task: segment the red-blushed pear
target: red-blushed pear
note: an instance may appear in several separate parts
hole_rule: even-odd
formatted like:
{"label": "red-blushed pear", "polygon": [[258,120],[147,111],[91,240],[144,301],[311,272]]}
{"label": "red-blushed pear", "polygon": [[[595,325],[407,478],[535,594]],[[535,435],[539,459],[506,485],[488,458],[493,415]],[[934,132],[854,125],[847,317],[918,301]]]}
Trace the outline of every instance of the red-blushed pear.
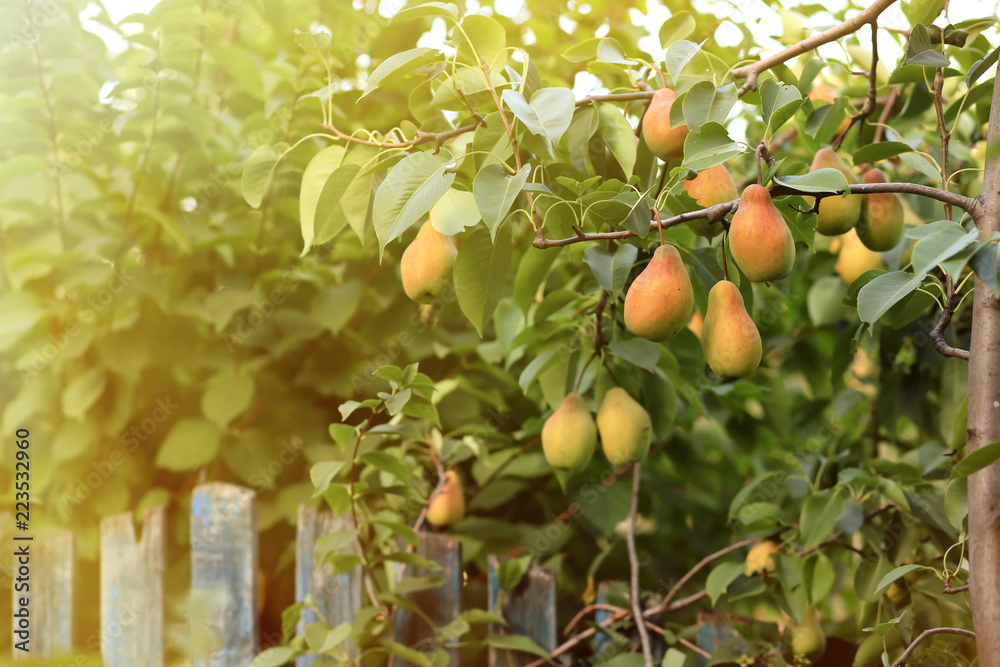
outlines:
{"label": "red-blushed pear", "polygon": [[[816,231],[822,235],[833,236],[842,234],[855,227],[861,215],[862,196],[849,194],[845,197],[840,195],[834,195],[825,197],[821,200],[817,217],[817,224]],[[856,184],[857,180],[842,159],[831,148],[821,148],[815,155],[810,168],[810,173],[823,168],[833,168],[842,172],[847,180],[848,184]]]}
{"label": "red-blushed pear", "polygon": [[427,521],[433,526],[446,526],[457,522],[464,516],[465,510],[464,492],[460,478],[455,471],[451,470],[445,473],[445,479],[439,492],[430,501],[426,516]]}
{"label": "red-blushed pear", "polygon": [[[701,206],[705,208],[737,199],[738,194],[736,186],[731,176],[725,166],[720,164],[701,171],[694,179],[685,181],[682,187]],[[687,222],[693,233],[710,238],[723,229],[720,224],[711,224],[705,220],[697,220]]]}
{"label": "red-blushed pear", "polygon": [[682,125],[674,128],[670,128],[670,109],[677,95],[670,89],[661,88],[655,92],[643,118],[642,135],[648,147],[653,154],[665,162],[678,159],[683,156],[684,141],[688,133],[688,126]]}
{"label": "red-blushed pear", "polygon": [[716,374],[725,377],[747,377],[756,370],[762,357],[762,344],[758,330],[746,310],[743,298],[736,285],[729,281],[723,280],[716,283],[709,292],[707,307],[701,339],[704,356],[710,367]]}
{"label": "red-blushed pear", "polygon": [[732,219],[729,234],[729,244],[733,260],[752,282],[769,282],[786,277],[791,272],[795,258],[794,240],[781,214],[774,205],[767,188],[752,183],[743,190],[740,205]]}
{"label": "red-blushed pear", "polygon": [[578,393],[569,393],[561,404],[545,422],[541,434],[541,442],[546,460],[553,467],[575,472],[584,469],[590,461],[596,448],[597,432],[594,420],[589,411],[583,398]]}
{"label": "red-blushed pear", "polygon": [[841,277],[845,284],[849,285],[866,272],[870,270],[885,268],[881,258],[881,253],[869,249],[862,242],[857,231],[852,229],[840,238],[838,257],[834,267],[835,272]]}
{"label": "red-blushed pear", "polygon": [[624,310],[625,324],[632,333],[653,341],[664,341],[672,337],[690,322],[694,306],[694,296],[689,276],[677,249],[668,243],[657,248],[648,264],[632,283],[625,297]]}
{"label": "red-blushed pear", "polygon": [[647,455],[652,439],[652,429],[650,417],[644,408],[637,402],[622,388],[616,387],[609,390],[605,395],[597,415],[596,421],[604,454],[610,463],[617,467],[631,462],[640,461]]}
{"label": "red-blushed pear", "polygon": [[404,290],[409,298],[419,303],[427,303],[440,294],[451,279],[452,273],[457,256],[457,249],[452,238],[437,231],[429,219],[423,223],[413,242],[407,247],[402,256],[400,268]]}
{"label": "red-blushed pear", "polygon": [[[899,242],[902,237],[904,222],[904,213],[901,200],[896,193],[875,193],[864,196],[861,218],[856,228],[858,236],[863,244],[872,251],[887,251],[893,249]],[[878,168],[867,170],[862,176],[862,183],[884,183],[888,182],[884,173]]]}

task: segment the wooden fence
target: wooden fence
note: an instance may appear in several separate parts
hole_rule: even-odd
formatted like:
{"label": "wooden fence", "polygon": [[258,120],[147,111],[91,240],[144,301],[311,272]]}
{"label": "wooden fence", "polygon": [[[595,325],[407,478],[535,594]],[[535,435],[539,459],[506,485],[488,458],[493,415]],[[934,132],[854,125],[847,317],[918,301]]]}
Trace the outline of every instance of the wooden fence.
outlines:
{"label": "wooden fence", "polygon": [[[258,548],[255,493],[243,487],[219,482],[195,487],[191,508],[191,623],[194,667],[246,667],[260,649],[257,597]],[[165,508],[147,509],[142,536],[137,541],[131,513],[107,518],[101,522],[100,565],[101,653],[105,667],[162,667],[164,660],[164,620]],[[72,534],[37,544],[33,551],[33,581],[40,582],[32,601],[30,654],[14,649],[14,659],[47,657],[72,647],[75,546]],[[348,527],[344,520],[303,505],[298,512],[295,582],[296,602],[310,595],[331,626],[351,621],[361,607],[362,596],[360,571],[330,575],[314,563],[314,543],[323,536]],[[559,644],[556,623],[556,577],[552,571],[533,565],[515,591],[502,591],[498,578],[499,557],[489,556],[488,598],[490,611],[499,611],[509,623],[506,632],[528,636],[549,652]],[[461,610],[463,575],[460,543],[446,535],[420,533],[416,553],[442,567],[443,586],[410,595],[411,600],[439,627],[457,618]],[[396,640],[409,646],[418,643],[430,629],[403,607],[396,618]],[[538,658],[490,647],[489,667],[528,664]],[[599,664],[608,647],[599,640],[594,664]],[[312,612],[304,609],[300,625],[318,620]],[[315,658],[301,657],[296,667],[310,666]],[[452,665],[460,665],[458,649],[451,649]]]}

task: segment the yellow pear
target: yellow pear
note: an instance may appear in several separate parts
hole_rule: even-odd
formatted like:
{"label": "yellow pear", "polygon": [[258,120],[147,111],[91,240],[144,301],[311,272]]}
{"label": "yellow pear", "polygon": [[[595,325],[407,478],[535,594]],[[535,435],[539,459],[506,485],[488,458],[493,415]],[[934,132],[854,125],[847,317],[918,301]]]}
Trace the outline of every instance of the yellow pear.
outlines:
{"label": "yellow pear", "polygon": [[[682,187],[700,206],[707,208],[722,203],[729,202],[737,198],[738,194],[735,183],[725,166],[720,164],[701,171],[694,179],[685,181]],[[723,229],[719,224],[711,224],[704,220],[697,220],[687,222],[693,233],[710,238]]]}
{"label": "yellow pear", "polygon": [[774,568],[775,566],[772,556],[774,554],[779,553],[779,545],[770,539],[757,544],[749,550],[745,561],[748,574],[753,574]]}
{"label": "yellow pear", "polygon": [[[898,195],[894,193],[875,193],[864,196],[861,218],[856,228],[858,236],[867,248],[877,251],[887,251],[893,249],[899,242],[902,236],[904,223],[904,213],[902,203]],[[871,169],[862,174],[862,183],[887,183],[886,175],[879,169]]]}
{"label": "yellow pear", "polygon": [[824,653],[826,645],[826,638],[813,607],[808,607],[805,612],[801,623],[790,623],[788,629],[793,653],[797,656],[803,656],[813,660],[817,659]]}
{"label": "yellow pear", "polygon": [[750,280],[756,282],[769,282],[786,277],[791,271],[795,258],[794,240],[781,214],[774,205],[767,188],[751,183],[743,192],[738,210],[733,216],[729,232],[729,244],[733,260]]}
{"label": "yellow pear", "polygon": [[545,422],[541,435],[541,441],[545,457],[551,466],[572,471],[582,470],[590,461],[596,447],[597,433],[595,423],[582,397],[576,393],[569,393],[562,403]]}
{"label": "yellow pear", "polygon": [[600,435],[603,452],[611,464],[617,467],[636,461],[640,461],[647,455],[652,439],[652,427],[650,418],[646,410],[623,389],[616,387],[609,390],[605,395],[597,415],[597,427]]}
{"label": "yellow pear", "polygon": [[655,92],[643,118],[642,125],[642,136],[651,152],[665,162],[678,159],[683,156],[684,141],[688,133],[688,128],[685,124],[675,128],[670,128],[670,109],[677,95],[670,89],[661,88]]}
{"label": "yellow pear", "polygon": [[762,354],[762,344],[758,330],[746,310],[743,298],[735,284],[724,280],[716,283],[710,290],[701,341],[705,357],[711,369],[719,376],[744,377],[753,373],[759,365]]}
{"label": "yellow pear", "polygon": [[703,328],[704,319],[701,313],[696,310],[687,326],[700,340]]}
{"label": "yellow pear", "polygon": [[[817,217],[817,233],[828,236],[833,236],[845,233],[856,225],[861,215],[862,195],[831,195],[821,200]],[[821,148],[814,157],[811,167],[810,172],[816,171],[822,168],[833,168],[842,172],[846,177],[848,184],[856,184],[857,181],[843,160],[830,148]]]}
{"label": "yellow pear", "polygon": [[624,304],[624,322],[632,333],[653,341],[663,341],[672,337],[690,321],[694,305],[694,296],[689,276],[677,249],[667,243],[657,248],[651,260],[629,287]]}
{"label": "yellow pear", "polygon": [[461,481],[458,475],[454,470],[446,471],[446,476],[439,492],[430,501],[426,516],[427,521],[433,526],[445,526],[453,524],[463,518],[465,511],[465,504],[464,493]]}
{"label": "yellow pear", "polygon": [[845,284],[850,285],[867,271],[875,269],[885,268],[882,262],[881,253],[869,249],[862,243],[856,230],[852,230],[840,237],[838,257],[834,267],[835,272],[841,277]]}
{"label": "yellow pear", "polygon": [[421,227],[415,239],[405,250],[401,259],[401,273],[404,290],[408,297],[419,303],[427,303],[440,294],[450,280],[457,255],[457,249],[451,237],[442,234],[436,230],[428,219]]}

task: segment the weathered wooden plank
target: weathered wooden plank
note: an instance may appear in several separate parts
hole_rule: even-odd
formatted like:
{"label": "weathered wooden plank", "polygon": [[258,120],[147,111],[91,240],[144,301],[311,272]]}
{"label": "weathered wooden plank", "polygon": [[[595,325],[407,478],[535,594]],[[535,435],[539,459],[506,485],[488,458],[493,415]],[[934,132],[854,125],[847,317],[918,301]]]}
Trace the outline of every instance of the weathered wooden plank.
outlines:
{"label": "weathered wooden plank", "polygon": [[246,488],[222,483],[211,483],[195,487],[191,508],[191,610],[193,667],[246,667],[258,651],[257,575],[258,567],[257,519],[254,492]]}
{"label": "weathered wooden plank", "polygon": [[[598,631],[595,637],[595,664],[606,649],[613,644],[611,637],[605,632]],[[599,604],[608,604],[608,590],[610,585],[616,582],[602,581],[598,586],[596,601]],[[609,619],[613,612],[602,609],[598,609],[595,614],[595,620],[598,625]]]}
{"label": "weathered wooden plank", "polygon": [[[316,567],[313,548],[319,538],[333,532],[350,529],[354,524],[347,515],[335,519],[330,511],[321,512],[312,507],[300,505],[298,515],[296,555],[296,602],[300,602],[308,595],[312,596],[317,607],[323,614],[330,627],[335,627],[345,622],[351,622],[360,609],[362,602],[362,575],[360,567],[351,572],[334,575],[329,574],[329,567]],[[319,620],[311,610],[304,609],[299,621],[299,634],[303,632],[304,625]],[[312,656],[304,656],[297,659],[297,667],[309,667],[317,659]],[[348,646],[349,653],[353,658],[355,654],[353,647]]]}
{"label": "weathered wooden plank", "polygon": [[141,540],[137,542],[131,512],[107,518],[101,522],[101,651],[105,667],[131,667],[138,665],[161,667],[163,663],[163,608],[165,507],[154,507],[146,510]]}
{"label": "weathered wooden plank", "polygon": [[[554,572],[533,564],[517,587],[510,591],[501,590],[497,574],[500,560],[496,555],[490,555],[488,595],[490,611],[501,614],[509,622],[509,627],[491,626],[490,633],[506,632],[513,634],[528,636],[547,651],[553,651],[557,644],[556,605],[556,577]],[[490,646],[489,655],[490,667],[513,667],[529,664],[537,660],[537,656],[496,649]]]}
{"label": "weathered wooden plank", "polygon": [[[73,595],[75,583],[75,539],[72,533],[43,541],[19,540],[14,543],[15,550],[27,547],[28,562],[24,564],[30,574],[30,591],[16,591],[20,555],[15,557],[14,570],[15,585],[12,589],[13,610],[15,614],[25,606],[20,604],[20,598],[28,598],[28,619],[13,616],[13,655],[15,660],[45,658],[70,648],[73,643]],[[18,649],[19,643],[27,638],[26,651]],[[17,633],[26,631],[26,635]]]}
{"label": "weathered wooden plank", "polygon": [[[427,560],[438,564],[442,569],[438,571],[431,571],[427,568],[406,567],[404,577],[442,576],[445,582],[438,587],[405,595],[438,627],[445,625],[458,618],[461,610],[462,584],[463,573],[460,542],[448,536],[422,532],[418,534],[418,546],[416,552]],[[395,627],[396,641],[406,646],[412,647],[422,640],[434,635],[426,622],[406,608],[400,608],[397,612]],[[460,667],[460,651],[454,647],[449,650],[451,667]],[[403,667],[406,663],[398,658],[394,662],[395,667]]]}
{"label": "weathered wooden plank", "polygon": [[[733,623],[752,624],[753,620],[732,613],[710,609],[701,609],[698,614],[697,621],[697,643],[699,647],[711,655],[725,644],[735,644],[739,646],[742,642],[740,634],[733,628]],[[709,659],[699,656],[699,662],[706,665]]]}

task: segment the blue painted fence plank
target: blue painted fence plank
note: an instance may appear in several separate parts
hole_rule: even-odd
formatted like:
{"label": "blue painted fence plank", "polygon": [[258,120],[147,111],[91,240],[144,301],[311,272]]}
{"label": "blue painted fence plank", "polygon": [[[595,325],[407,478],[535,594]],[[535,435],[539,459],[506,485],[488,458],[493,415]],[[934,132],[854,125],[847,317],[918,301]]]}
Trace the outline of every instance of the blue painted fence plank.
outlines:
{"label": "blue painted fence plank", "polygon": [[[490,633],[507,633],[528,636],[543,648],[550,652],[557,647],[556,607],[556,577],[553,571],[533,564],[517,587],[510,591],[501,590],[497,576],[500,560],[496,555],[489,555],[489,580],[488,591],[490,611],[501,614],[509,622],[509,627],[491,626]],[[489,667],[513,667],[529,664],[537,660],[537,656],[489,647]]]}
{"label": "blue painted fence plank", "polygon": [[105,667],[133,667],[138,664],[147,667],[161,667],[163,663],[163,608],[165,507],[146,509],[141,540],[137,541],[131,512],[107,518],[101,522],[101,652]]}
{"label": "blue painted fence plank", "polygon": [[254,492],[246,488],[222,483],[196,486],[191,507],[191,638],[194,667],[246,667],[258,651],[257,574],[258,566],[257,522]]}

